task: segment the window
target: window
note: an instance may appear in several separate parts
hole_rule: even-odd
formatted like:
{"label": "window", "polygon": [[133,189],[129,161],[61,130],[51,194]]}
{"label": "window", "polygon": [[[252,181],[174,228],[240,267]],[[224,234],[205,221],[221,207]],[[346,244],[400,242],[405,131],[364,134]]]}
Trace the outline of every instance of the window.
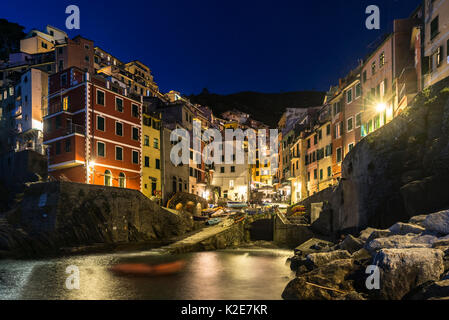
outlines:
{"label": "window", "polygon": [[97,142],[97,156],[101,157],[105,157],[105,143],[101,142]]}
{"label": "window", "polygon": [[149,136],[145,135],[144,138],[144,146],[149,146]]}
{"label": "window", "polygon": [[363,83],[365,83],[367,80],[367,72],[366,69],[363,73],[362,78]]}
{"label": "window", "polygon": [[58,70],[61,71],[64,69],[64,61],[63,60],[59,60]]}
{"label": "window", "polygon": [[331,177],[332,173],[332,170],[330,166],[327,168],[327,171],[328,177]]}
{"label": "window", "polygon": [[112,186],[112,175],[110,171],[108,170],[106,170],[104,176],[104,185],[107,186]]}
{"label": "window", "polygon": [[67,74],[65,73],[61,75],[61,86],[63,87],[67,86]]}
{"label": "window", "polygon": [[434,39],[439,33],[439,16],[438,16],[432,20],[431,25],[431,31],[430,35],[431,39]]}
{"label": "window", "polygon": [[225,167],[222,166],[220,169],[220,173],[225,173]]}
{"label": "window", "polygon": [[118,178],[119,183],[119,187],[122,188],[126,188],[126,178],[124,173],[120,173],[119,176],[119,180]]}
{"label": "window", "polygon": [[103,91],[97,90],[97,104],[99,105],[103,105],[104,107],[105,103],[105,93]]}
{"label": "window", "polygon": [[155,168],[159,170],[160,168],[160,159],[156,159],[155,162]]}
{"label": "window", "polygon": [[230,180],[229,182],[229,186],[232,190],[234,187],[234,180]]}
{"label": "window", "polygon": [[59,115],[55,117],[55,128],[57,129],[61,128],[61,118]]}
{"label": "window", "polygon": [[362,93],[361,85],[359,82],[355,87],[355,98],[357,98],[361,97]]}
{"label": "window", "polygon": [[342,148],[337,148],[337,163],[338,163],[342,162]]}
{"label": "window", "polygon": [[133,164],[139,164],[139,152],[134,150],[132,152],[132,160]]}
{"label": "window", "polygon": [[335,138],[337,139],[341,137],[341,122],[338,122],[335,126]]}
{"label": "window", "polygon": [[347,119],[347,131],[350,132],[353,130],[353,117],[349,117],[351,118]]}
{"label": "window", "polygon": [[341,102],[336,102],[338,103],[334,103],[333,108],[333,110],[334,116],[340,113],[341,111]]}
{"label": "window", "polygon": [[139,117],[139,106],[135,104],[132,104],[132,116],[135,117]]}
{"label": "window", "polygon": [[385,64],[385,52],[382,52],[379,57],[379,68],[382,68]]}
{"label": "window", "polygon": [[123,136],[123,124],[119,122],[116,122],[116,135],[121,136]]}
{"label": "window", "polygon": [[310,181],[310,172],[308,172],[307,175],[307,180]]}
{"label": "window", "polygon": [[101,131],[105,131],[105,118],[100,116],[97,116],[97,130]]}
{"label": "window", "polygon": [[47,49],[48,47],[48,45],[46,43],[42,42],[41,43],[42,48]]}
{"label": "window", "polygon": [[153,146],[155,149],[159,149],[159,140],[156,138],[154,138],[153,142]]}
{"label": "window", "polygon": [[316,135],[314,135],[314,145],[317,145],[318,141],[318,136]]}
{"label": "window", "polygon": [[231,173],[235,173],[235,166],[231,166]]}
{"label": "window", "polygon": [[55,151],[56,155],[59,155],[61,152],[61,146],[60,141],[57,141],[55,144]]}
{"label": "window", "polygon": [[356,116],[356,122],[355,124],[356,128],[362,127],[361,126],[361,113],[358,113]]}
{"label": "window", "polygon": [[145,156],[144,161],[144,166],[148,168],[150,165],[150,158],[147,156]]}
{"label": "window", "polygon": [[64,111],[68,111],[69,107],[69,97],[67,96],[63,98],[63,109]]}
{"label": "window", "polygon": [[373,76],[376,72],[376,63],[377,62],[373,61],[371,67],[372,74]]}
{"label": "window", "polygon": [[317,169],[314,169],[314,178],[315,180],[319,178],[318,177]]}
{"label": "window", "polygon": [[329,123],[326,127],[326,134],[328,137],[331,133],[331,126]]}
{"label": "window", "polygon": [[139,129],[135,127],[133,127],[132,130],[132,139],[136,141],[140,140],[139,139]]}
{"label": "window", "polygon": [[123,148],[121,147],[116,146],[115,149],[115,159],[119,161],[123,161]]}
{"label": "window", "polygon": [[323,180],[324,176],[323,171],[323,169],[320,169],[320,180]]}
{"label": "window", "polygon": [[349,151],[347,152],[351,152],[354,147],[354,143],[350,143],[352,144],[349,144],[348,149]]}
{"label": "window", "polygon": [[71,152],[71,140],[69,139],[68,138],[65,142],[65,152]]}
{"label": "window", "polygon": [[353,98],[352,96],[353,92],[352,88],[346,92],[347,102],[349,104],[351,103]]}
{"label": "window", "polygon": [[115,99],[116,109],[117,111],[122,112],[123,112],[123,100],[120,98],[116,97]]}

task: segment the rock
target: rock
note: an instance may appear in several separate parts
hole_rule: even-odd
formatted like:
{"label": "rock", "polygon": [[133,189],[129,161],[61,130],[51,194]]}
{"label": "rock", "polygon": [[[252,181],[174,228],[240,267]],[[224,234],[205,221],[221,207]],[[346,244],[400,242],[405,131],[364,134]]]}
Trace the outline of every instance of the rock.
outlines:
{"label": "rock", "polygon": [[331,242],[315,238],[312,238],[299,246],[295,248],[295,254],[300,255],[306,256],[311,253],[316,253],[322,250],[330,247],[334,244]]}
{"label": "rock", "polygon": [[386,237],[392,233],[388,230],[383,230],[371,228],[368,228],[360,232],[359,240],[360,239],[365,242],[369,240],[367,239],[373,240],[380,237]]}
{"label": "rock", "polygon": [[400,223],[397,223],[388,229],[390,230],[392,235],[397,235],[416,234],[420,234],[426,231],[426,229],[425,228],[418,225],[413,224],[409,223],[404,223],[398,222]]}
{"label": "rock", "polygon": [[321,253],[317,253],[309,254],[306,259],[310,264],[312,268],[314,267],[318,267],[329,263],[336,260],[346,259],[350,259],[351,257],[350,253],[348,251],[344,250],[339,250],[335,251]]}
{"label": "rock", "polygon": [[302,275],[296,278],[289,283],[282,294],[283,299],[288,300],[333,300],[344,297],[355,290],[353,289],[352,282],[346,278],[353,273],[358,268],[351,259],[333,261],[310,272]]}
{"label": "rock", "polygon": [[439,298],[449,297],[449,280],[445,280],[441,281],[438,281],[426,286],[418,291],[419,292],[415,294],[409,299],[414,300],[424,300]]}
{"label": "rock", "polygon": [[438,238],[433,244],[433,248],[444,247],[448,247],[449,245],[449,236],[445,236],[447,237]]}
{"label": "rock", "polygon": [[362,249],[352,254],[351,258],[355,261],[362,261],[371,260],[372,258],[372,257],[368,251],[366,249],[362,248]]}
{"label": "rock", "polygon": [[374,240],[366,244],[365,248],[372,254],[377,251],[383,249],[389,249],[396,248],[394,249],[417,248],[431,248],[433,244],[437,239],[436,237],[429,235],[422,236],[410,235],[398,235],[385,238],[379,238]]}
{"label": "rock", "polygon": [[441,250],[422,248],[412,248],[410,249],[382,249],[376,257],[373,264],[378,265],[381,271],[381,288],[378,294],[380,299],[393,300],[400,300],[408,293],[419,286],[431,281],[438,281],[441,275],[444,271],[443,262],[443,254]]}
{"label": "rock", "polygon": [[339,246],[341,250],[345,250],[352,254],[355,252],[356,252],[363,248],[364,244],[364,241],[361,240],[352,236],[353,235],[348,235],[342,242]]}
{"label": "rock", "polygon": [[442,211],[428,215],[424,221],[423,220],[423,225],[426,229],[427,230],[437,232],[442,234],[447,235],[449,234],[449,210],[445,210],[447,211]]}
{"label": "rock", "polygon": [[427,218],[427,215],[418,215],[420,216],[415,216],[410,219],[409,222],[409,223],[422,226],[422,222]]}

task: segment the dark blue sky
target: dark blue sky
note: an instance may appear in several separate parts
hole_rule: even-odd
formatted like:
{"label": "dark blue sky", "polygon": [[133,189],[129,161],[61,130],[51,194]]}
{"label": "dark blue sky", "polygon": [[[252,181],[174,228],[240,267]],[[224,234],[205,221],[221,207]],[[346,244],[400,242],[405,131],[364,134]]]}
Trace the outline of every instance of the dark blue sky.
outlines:
{"label": "dark blue sky", "polygon": [[[180,91],[184,94],[199,93],[204,86],[215,93],[231,93],[248,90],[266,92],[309,90],[325,90],[348,72],[369,50],[369,44],[386,32],[391,31],[393,18],[407,18],[422,0],[337,0],[305,1],[299,0],[287,1],[183,0],[144,1],[126,0],[119,1],[75,0],[66,1],[23,0],[19,1],[4,1],[1,6],[0,17],[22,24],[28,30],[34,27],[42,30],[47,23],[65,30],[66,5],[77,4],[81,12],[81,30],[67,32],[69,36],[82,35],[123,61],[138,59],[151,68],[157,82],[163,92],[173,89]],[[373,3],[381,8],[381,31],[370,31],[365,28],[365,8]]]}

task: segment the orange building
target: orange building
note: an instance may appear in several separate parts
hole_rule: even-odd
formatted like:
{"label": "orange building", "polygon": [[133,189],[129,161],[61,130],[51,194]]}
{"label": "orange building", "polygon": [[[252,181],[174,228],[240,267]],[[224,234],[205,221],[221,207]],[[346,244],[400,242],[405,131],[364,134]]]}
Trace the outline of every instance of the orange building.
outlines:
{"label": "orange building", "polygon": [[49,77],[49,89],[48,106],[44,113],[44,142],[49,148],[48,156],[49,162],[49,173],[54,179],[93,184],[127,188],[140,190],[141,184],[141,100],[128,95],[127,91],[101,77],[93,76],[75,67],[62,71]]}

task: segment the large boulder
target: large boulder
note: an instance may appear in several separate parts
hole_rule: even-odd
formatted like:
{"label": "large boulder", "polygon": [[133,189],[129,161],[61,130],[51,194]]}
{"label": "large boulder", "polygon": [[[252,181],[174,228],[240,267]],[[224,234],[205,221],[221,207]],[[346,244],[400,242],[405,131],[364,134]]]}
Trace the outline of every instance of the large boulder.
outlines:
{"label": "large boulder", "polygon": [[382,249],[391,249],[420,248],[430,248],[434,245],[432,244],[438,239],[434,236],[428,235],[420,236],[409,234],[411,235],[399,235],[393,236],[386,238],[379,238],[369,242],[364,246],[371,254]]}
{"label": "large boulder", "polygon": [[422,226],[423,221],[427,218],[427,215],[420,215],[412,217],[409,221],[409,223],[416,225],[418,225]]}
{"label": "large boulder", "polygon": [[329,263],[336,260],[346,259],[350,259],[351,255],[348,251],[344,250],[337,250],[335,251],[309,254],[307,257],[307,261],[310,262],[310,265],[315,268]]}
{"label": "large boulder", "polygon": [[368,228],[360,232],[359,239],[361,239],[362,241],[375,240],[373,239],[384,237],[388,237],[391,233],[391,231],[389,230],[385,230],[370,228]]}
{"label": "large boulder", "polygon": [[392,235],[399,235],[416,234],[420,234],[426,231],[424,227],[417,225],[409,223],[404,223],[398,222],[400,223],[397,223],[388,229],[390,230]]}
{"label": "large boulder", "polygon": [[423,220],[423,225],[426,229],[427,230],[440,233],[445,235],[449,234],[449,210],[444,210],[446,211],[442,211],[428,215],[424,221]]}
{"label": "large boulder", "polygon": [[341,250],[345,250],[351,253],[352,255],[355,251],[356,252],[363,248],[364,244],[364,241],[355,237],[351,235],[349,235],[340,243],[339,247]]}
{"label": "large boulder", "polygon": [[444,271],[443,260],[443,252],[437,249],[419,248],[413,248],[409,249],[384,249],[379,252],[374,261],[374,265],[380,266],[381,274],[381,289],[377,294],[379,299],[394,300],[400,300],[408,293],[414,289],[430,281],[438,281],[441,275]]}
{"label": "large boulder", "polygon": [[284,290],[282,297],[287,300],[330,300],[341,299],[345,297],[350,293],[355,291],[353,287],[353,282],[347,278],[356,271],[358,267],[351,259],[346,259],[342,260],[337,260],[322,266],[308,273],[301,275],[290,282]]}
{"label": "large boulder", "polygon": [[332,242],[327,241],[315,238],[312,238],[300,245],[294,249],[296,255],[301,255],[306,256],[311,253],[317,253],[321,251],[326,250],[334,245]]}

